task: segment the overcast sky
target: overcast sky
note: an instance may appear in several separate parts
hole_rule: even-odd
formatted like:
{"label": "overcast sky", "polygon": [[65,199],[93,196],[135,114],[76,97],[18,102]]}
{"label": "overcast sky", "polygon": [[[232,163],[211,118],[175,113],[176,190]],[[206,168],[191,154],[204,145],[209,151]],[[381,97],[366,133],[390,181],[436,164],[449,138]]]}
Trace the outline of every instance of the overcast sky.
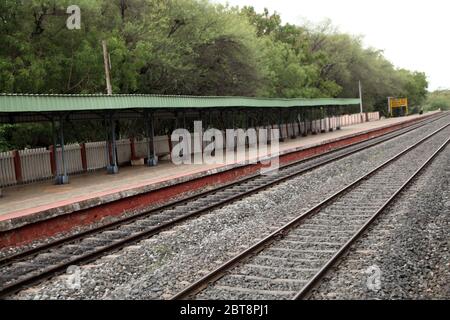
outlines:
{"label": "overcast sky", "polygon": [[213,0],[213,2],[228,3],[232,5],[252,5],[259,13],[266,7],[281,14],[283,22],[299,24],[309,21],[316,23],[328,18],[342,31],[358,35],[363,35],[365,45],[384,50],[386,56],[395,66],[412,70],[423,71],[429,76],[430,90],[441,88],[450,88],[450,39],[448,33],[450,29],[450,1],[445,0],[326,0]]}

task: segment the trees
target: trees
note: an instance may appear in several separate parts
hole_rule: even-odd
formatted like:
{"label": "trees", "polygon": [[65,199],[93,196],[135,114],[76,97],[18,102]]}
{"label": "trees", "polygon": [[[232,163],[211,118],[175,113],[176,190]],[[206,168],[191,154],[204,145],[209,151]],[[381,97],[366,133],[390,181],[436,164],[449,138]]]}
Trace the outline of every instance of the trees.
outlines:
{"label": "trees", "polygon": [[425,73],[419,72],[412,72],[408,70],[401,69],[398,72],[400,76],[402,85],[402,92],[403,96],[408,97],[409,104],[413,111],[418,111],[421,106],[425,103],[427,96],[428,92],[427,90],[428,86],[428,82]]}
{"label": "trees", "polygon": [[446,89],[447,90],[437,90],[429,94],[428,98],[426,102],[426,107],[424,108],[431,111],[434,110],[439,110],[437,109],[446,110],[450,110],[450,90]]}
{"label": "trees", "polygon": [[114,93],[146,93],[212,95],[258,95],[270,97],[356,97],[359,79],[364,83],[364,100],[369,108],[376,107],[389,96],[406,94],[414,104],[422,104],[426,91],[426,78],[424,74],[395,69],[378,50],[363,47],[361,39],[335,30],[329,20],[317,26],[298,26],[282,23],[280,15],[266,10],[258,14],[253,7],[234,8],[210,3],[206,0],[78,0],[82,15],[82,30],[70,31],[65,26],[67,15],[65,11],[70,0],[33,0],[26,3],[19,0],[6,0],[0,3],[1,34],[0,63],[0,87],[2,92],[31,93],[95,93],[104,92],[103,62],[100,41],[107,39],[112,61],[112,84]]}
{"label": "trees", "polygon": [[109,40],[113,70],[113,84],[115,93],[139,93],[209,95],[255,95],[258,84],[259,75],[255,61],[256,52],[254,29],[235,10],[219,5],[213,5],[205,1],[175,0],[168,1],[156,0],[136,1],[126,1],[126,9],[119,8],[112,1],[104,4],[105,15],[114,17],[107,27],[113,30],[113,38]]}
{"label": "trees", "polygon": [[386,111],[387,96],[408,96],[412,105],[420,105],[425,99],[428,85],[426,77],[423,73],[398,70],[384,57],[382,52],[373,48],[364,48],[361,37],[357,37],[341,33],[334,28],[330,21],[325,21],[318,25],[297,26],[288,24],[282,25],[280,16],[276,13],[270,14],[267,9],[259,15],[252,7],[244,7],[241,11],[256,29],[257,35],[261,40],[262,59],[260,63],[264,77],[263,87],[259,93],[265,96],[314,98],[315,97],[355,97],[359,95],[358,82],[362,81],[364,88],[363,100],[365,108],[369,111],[373,110]]}
{"label": "trees", "polygon": [[256,13],[253,7],[244,7],[241,11],[256,29],[256,34],[260,40],[259,43],[261,55],[261,59],[259,63],[263,77],[263,85],[259,92],[260,95],[270,97],[283,97],[287,98],[300,97],[308,98],[323,97],[331,97],[336,95],[340,90],[339,86],[321,77],[319,64],[322,57],[321,52],[317,52],[312,48],[315,44],[305,28],[288,24],[282,25],[281,18],[277,13],[271,14],[266,8],[263,14]]}
{"label": "trees", "polygon": [[[341,97],[353,97],[358,96],[358,81],[361,81],[363,85],[363,97],[364,105],[367,110],[377,110],[385,113],[388,96],[408,97],[412,106],[420,106],[425,100],[427,93],[428,82],[424,73],[396,69],[383,55],[382,51],[372,48],[364,48],[362,42],[361,38],[333,31],[324,34],[320,47],[324,57],[322,60],[318,60],[321,71],[321,77],[338,85],[342,89],[338,95]],[[318,34],[315,38],[319,38]]]}
{"label": "trees", "polygon": [[82,30],[72,31],[65,29],[66,18],[65,10],[70,1],[34,0],[30,6],[21,1],[8,0],[2,3],[0,9],[3,18],[1,40],[3,44],[0,50],[0,85],[3,92],[50,93],[98,93],[104,91],[103,63],[100,44],[101,40],[106,39],[110,50],[113,69],[112,74],[113,92],[120,93],[200,94],[255,95],[260,74],[255,63],[257,53],[255,32],[244,17],[235,10],[203,1],[185,0],[120,0],[110,1],[100,0],[78,1],[82,14]]}
{"label": "trees", "polygon": [[0,64],[2,65],[0,77],[0,85],[3,92],[30,93],[67,93],[98,92],[101,79],[101,58],[97,53],[97,38],[98,34],[96,17],[87,13],[94,10],[95,5],[89,1],[79,1],[85,10],[83,17],[83,29],[79,31],[69,31],[66,27],[66,8],[70,5],[69,1],[35,0],[28,2],[9,0],[2,3],[0,10],[7,16],[0,37],[2,44],[0,51]]}
{"label": "trees", "polygon": [[[321,24],[299,26],[283,23],[279,14],[268,10],[258,14],[252,7],[239,8],[213,4],[205,0],[77,0],[81,10],[82,30],[68,30],[66,8],[73,3],[68,0],[2,0],[0,7],[0,92],[27,93],[59,93],[68,94],[105,92],[105,86],[101,40],[107,40],[112,62],[112,84],[114,93],[213,95],[236,95],[291,98],[344,97],[358,97],[358,81],[362,81],[364,89],[364,105],[367,110],[386,110],[387,96],[408,96],[412,105],[422,105],[426,96],[427,82],[424,73],[396,69],[379,50],[364,47],[361,38],[338,32],[328,20]],[[68,142],[78,138],[68,134]],[[38,143],[30,137],[29,144]]]}

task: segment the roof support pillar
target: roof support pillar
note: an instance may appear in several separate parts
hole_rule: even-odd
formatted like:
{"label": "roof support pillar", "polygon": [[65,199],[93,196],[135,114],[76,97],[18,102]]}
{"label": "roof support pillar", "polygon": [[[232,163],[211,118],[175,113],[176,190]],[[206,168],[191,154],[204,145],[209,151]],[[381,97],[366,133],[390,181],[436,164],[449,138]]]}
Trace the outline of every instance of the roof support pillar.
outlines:
{"label": "roof support pillar", "polygon": [[339,105],[337,108],[337,130],[341,130],[342,122],[341,124],[342,118],[341,108]]}
{"label": "roof support pillar", "polygon": [[327,110],[328,126],[328,131],[331,132],[333,131],[332,124],[332,119],[331,119],[333,114],[332,109],[334,107],[328,106],[326,110]]}
{"label": "roof support pillar", "polygon": [[213,111],[210,109],[208,112],[208,123],[206,128],[209,129],[214,128],[213,119]]}
{"label": "roof support pillar", "polygon": [[234,110],[231,110],[231,128],[234,129],[236,128],[235,123],[235,114]]}
{"label": "roof support pillar", "polygon": [[305,138],[308,134],[308,127],[307,114],[307,110],[302,110],[301,112],[302,116],[303,126],[303,130],[302,134]]}
{"label": "roof support pillar", "polygon": [[155,151],[154,132],[154,113],[150,114],[149,112],[146,112],[145,115],[146,130],[146,134],[148,141],[148,149],[147,166],[156,166],[158,163],[158,158],[156,155]]}
{"label": "roof support pillar", "polygon": [[294,119],[296,118],[296,114],[295,109],[290,111],[290,119],[292,132],[292,136],[291,134],[292,139],[296,139],[297,137],[297,136],[295,132],[295,123],[298,122]]}
{"label": "roof support pillar", "polygon": [[249,129],[250,125],[250,121],[249,110],[245,110],[244,113],[245,111],[245,130],[247,131]]}
{"label": "roof support pillar", "polygon": [[282,127],[283,119],[283,115],[282,110],[280,107],[279,109],[278,125],[279,131],[279,141],[282,142],[284,141],[284,137]]}
{"label": "roof support pillar", "polygon": [[325,133],[327,131],[326,124],[327,117],[326,108],[321,107],[320,112],[319,120],[320,122],[320,133]]}
{"label": "roof support pillar", "polygon": [[174,111],[174,125],[172,130],[171,130],[172,132],[177,129],[179,129],[179,121],[180,123],[179,117],[179,113],[178,111]]}
{"label": "roof support pillar", "polygon": [[335,117],[335,107],[329,107],[329,110],[331,110],[331,112],[329,112],[329,117],[328,115],[329,121],[329,131],[331,132],[335,131],[334,130],[332,119],[333,118]]}
{"label": "roof support pillar", "polygon": [[197,121],[203,122],[202,123],[203,128],[204,126],[203,111],[200,109],[198,112],[198,117]]}
{"label": "roof support pillar", "polygon": [[272,109],[270,109],[270,112],[261,112],[262,118],[262,122],[261,126],[267,130],[267,144],[271,146],[272,132],[273,127],[269,115],[272,114]]}
{"label": "roof support pillar", "polygon": [[107,168],[107,172],[110,174],[117,174],[119,171],[117,161],[117,151],[116,134],[116,130],[114,118],[112,113],[111,112],[109,119],[111,137],[110,144],[111,155],[110,158],[110,162]]}
{"label": "roof support pillar", "polygon": [[220,130],[224,131],[225,132],[226,128],[227,130],[226,125],[227,124],[226,119],[225,112],[222,108],[220,111],[220,122],[221,122],[220,126]]}
{"label": "roof support pillar", "polygon": [[58,173],[58,169],[57,150],[57,144],[58,146],[57,139],[57,134],[55,122],[53,118],[52,119],[51,124],[52,132],[52,136],[53,144],[50,148],[51,154],[50,152],[51,160],[51,164],[52,174],[55,178],[55,180]]}
{"label": "roof support pillar", "polygon": [[309,112],[310,116],[309,121],[310,119],[310,130],[313,135],[316,135],[317,133],[316,122],[316,113],[314,109],[312,107]]}
{"label": "roof support pillar", "polygon": [[60,115],[59,124],[59,128],[58,133],[61,156],[62,157],[58,157],[58,151],[57,147],[54,153],[56,157],[56,174],[55,183],[58,185],[64,185],[69,183],[69,178],[67,172],[67,167],[65,151],[64,134],[64,117]]}

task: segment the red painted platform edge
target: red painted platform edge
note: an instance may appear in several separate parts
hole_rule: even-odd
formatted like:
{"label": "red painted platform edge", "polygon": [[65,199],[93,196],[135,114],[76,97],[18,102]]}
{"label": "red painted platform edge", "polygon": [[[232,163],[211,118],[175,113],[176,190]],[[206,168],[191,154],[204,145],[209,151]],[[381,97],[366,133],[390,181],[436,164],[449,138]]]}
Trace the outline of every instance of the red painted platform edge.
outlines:
{"label": "red painted platform edge", "polygon": [[[67,232],[77,227],[84,226],[97,222],[107,217],[117,217],[127,212],[143,210],[147,207],[167,202],[183,194],[203,188],[207,186],[218,185],[236,180],[255,173],[261,168],[262,164],[255,164],[235,168],[212,175],[194,179],[189,181],[149,192],[125,198],[78,211],[29,224],[0,233],[0,248],[23,245],[33,241],[50,237],[62,232]],[[281,155],[280,160],[280,165],[286,164],[326,152],[338,148],[364,141],[408,126],[432,116],[417,118],[392,125],[386,126],[339,139],[323,144]]]}

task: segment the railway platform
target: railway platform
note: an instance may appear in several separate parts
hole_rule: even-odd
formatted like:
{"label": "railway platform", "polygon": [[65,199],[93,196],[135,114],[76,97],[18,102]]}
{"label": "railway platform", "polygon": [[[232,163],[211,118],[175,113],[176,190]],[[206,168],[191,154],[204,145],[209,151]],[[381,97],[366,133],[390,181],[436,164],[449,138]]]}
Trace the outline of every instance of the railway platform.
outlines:
{"label": "railway platform", "polygon": [[[118,175],[109,175],[101,171],[71,177],[71,182],[67,185],[55,185],[50,181],[11,187],[3,189],[3,196],[0,200],[0,247],[27,242],[69,230],[78,225],[85,225],[108,217],[121,215],[126,212],[142,210],[156,204],[167,202],[182,194],[233,181],[256,172],[261,166],[235,163],[227,165],[175,165],[168,160],[160,162],[157,167],[123,167]],[[433,115],[429,114],[381,120],[349,126],[333,132],[287,140],[280,143],[280,164],[287,163],[358,142],[399,129]]]}

